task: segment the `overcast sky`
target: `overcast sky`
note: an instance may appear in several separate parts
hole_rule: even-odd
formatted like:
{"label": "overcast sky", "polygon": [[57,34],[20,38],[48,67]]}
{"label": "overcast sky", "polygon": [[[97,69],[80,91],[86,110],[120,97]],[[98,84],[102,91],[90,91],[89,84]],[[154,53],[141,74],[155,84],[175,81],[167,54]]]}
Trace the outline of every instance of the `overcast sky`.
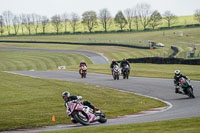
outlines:
{"label": "overcast sky", "polygon": [[61,14],[65,12],[69,14],[72,12],[78,13],[80,15],[85,11],[92,10],[96,11],[98,13],[100,9],[105,8],[106,8],[110,11],[113,16],[120,10],[124,11],[125,9],[134,7],[137,3],[146,3],[150,4],[153,10],[158,10],[162,15],[166,10],[170,10],[173,13],[178,16],[191,15],[193,15],[195,10],[200,8],[200,0],[0,0],[0,13],[1,15],[4,10],[9,10],[15,14],[28,13],[36,13],[40,15],[46,15],[50,17],[56,14]]}

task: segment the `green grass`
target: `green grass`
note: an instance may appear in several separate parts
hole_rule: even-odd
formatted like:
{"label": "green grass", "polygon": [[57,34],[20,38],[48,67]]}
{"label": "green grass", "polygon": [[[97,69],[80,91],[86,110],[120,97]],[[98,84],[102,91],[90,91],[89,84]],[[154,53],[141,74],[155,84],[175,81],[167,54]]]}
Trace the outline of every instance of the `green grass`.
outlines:
{"label": "green grass", "polygon": [[[49,80],[16,75],[14,74],[9,74],[5,72],[0,72],[0,111],[0,131],[13,129],[18,128],[27,128],[48,125],[53,125],[63,123],[70,123],[70,118],[66,118],[64,103],[61,97],[62,91],[68,91],[75,95],[79,95],[83,96],[83,100],[89,100],[95,105],[103,111],[104,111],[108,118],[122,115],[131,114],[143,110],[151,108],[165,106],[165,104],[159,101],[136,95],[129,93],[123,92],[108,88],[100,87],[93,85],[85,85],[85,84],[69,82],[57,80]],[[56,122],[51,122],[52,115],[55,115]]]}
{"label": "green grass", "polygon": [[[176,65],[168,64],[157,64],[133,63],[135,64],[131,64],[131,70],[130,75],[136,77],[141,77],[158,78],[167,78],[172,79],[174,75],[174,71],[178,69],[181,70],[181,74],[182,73],[190,78],[190,79],[195,80],[200,80],[200,66],[198,65],[186,65],[174,64]],[[88,66],[88,72],[95,73],[111,74],[110,67],[109,65],[97,65],[93,64]],[[78,71],[78,68],[75,68],[75,66],[69,66],[67,70]]]}
{"label": "green grass", "polygon": [[[136,124],[118,125],[112,126],[94,127],[88,127],[76,129],[72,129],[59,131],[45,132],[45,133],[135,133],[133,132],[138,133],[199,133],[200,129],[199,122],[200,124],[200,117],[194,117],[192,118],[188,118],[172,120],[169,120],[145,123]],[[44,133],[44,132],[40,132],[43,133]]]}
{"label": "green grass", "polygon": [[3,71],[8,70],[6,71],[13,70],[33,70],[31,69],[38,70],[54,70],[58,69],[58,66],[64,66],[77,65],[77,68],[81,60],[85,60],[88,64],[92,64],[92,62],[85,56],[77,54],[64,53],[46,52],[36,52],[26,51],[4,50],[0,50],[0,70]]}
{"label": "green grass", "polygon": [[[117,52],[111,49],[108,49],[112,51],[109,54],[108,50],[97,50],[95,51],[99,51],[109,57],[118,58],[118,53],[123,55],[124,56],[129,58],[130,57],[134,58],[135,57],[154,56],[158,56],[160,55],[166,57],[171,53],[171,45],[175,46],[179,48],[180,52],[176,57],[187,58],[187,52],[191,51],[194,46],[197,49],[195,54],[196,58],[200,58],[200,28],[189,28],[185,29],[177,29],[162,31],[141,32],[135,33],[119,33],[97,34],[93,34],[71,35],[51,35],[39,36],[28,36],[6,37],[0,37],[0,40],[15,40],[42,41],[49,41],[70,42],[99,43],[116,43],[132,45],[145,46],[149,45],[148,44],[148,40],[150,40],[156,42],[160,42],[165,44],[165,48],[159,48],[156,50],[151,51],[151,52],[147,50],[139,50],[131,49],[124,51],[125,48],[118,48]],[[53,44],[47,46],[47,44],[40,45],[40,46],[36,44],[31,44],[33,48],[34,47],[38,46],[39,47],[53,47]],[[28,44],[18,44],[20,48],[23,45],[25,46],[23,47],[29,47]],[[83,46],[74,46],[74,49],[78,49],[83,48],[84,50]],[[179,36],[179,32],[183,32],[183,37]],[[65,45],[59,45],[59,47],[68,47]],[[5,46],[5,43],[1,43],[1,46]],[[17,43],[12,45],[18,47]],[[99,48],[95,47],[94,51]],[[165,36],[163,36],[163,31],[165,34]],[[86,46],[87,49],[90,46]],[[128,56],[125,55],[128,54]],[[94,47],[93,45],[92,48]]]}

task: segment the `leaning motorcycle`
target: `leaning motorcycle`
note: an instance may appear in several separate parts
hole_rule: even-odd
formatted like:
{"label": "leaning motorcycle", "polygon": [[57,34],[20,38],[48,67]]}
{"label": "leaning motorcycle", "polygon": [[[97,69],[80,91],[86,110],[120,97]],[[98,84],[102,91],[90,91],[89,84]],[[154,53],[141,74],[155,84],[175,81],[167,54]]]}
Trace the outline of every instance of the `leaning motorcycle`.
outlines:
{"label": "leaning motorcycle", "polygon": [[127,78],[128,80],[130,72],[130,68],[129,65],[125,65],[122,69],[122,71],[123,79]]}
{"label": "leaning motorcycle", "polygon": [[81,66],[79,72],[80,72],[81,78],[86,78],[87,70],[87,66],[83,65],[85,66]]}
{"label": "leaning motorcycle", "polygon": [[114,65],[113,68],[113,77],[115,81],[116,79],[119,80],[120,70],[119,66],[118,65]]}
{"label": "leaning motorcycle", "polygon": [[72,119],[72,122],[75,123],[79,123],[83,125],[89,125],[91,123],[98,122],[103,123],[107,122],[107,119],[105,115],[102,111],[98,111],[98,113],[93,113],[93,110],[87,106],[84,106],[80,100],[72,100],[74,101],[70,101],[66,103],[66,108],[67,108],[66,112],[68,117],[69,115]]}
{"label": "leaning motorcycle", "polygon": [[184,94],[190,97],[191,98],[195,98],[194,94],[193,93],[193,88],[189,80],[186,79],[182,77],[182,78],[179,79],[179,86],[177,86],[182,93],[183,94]]}

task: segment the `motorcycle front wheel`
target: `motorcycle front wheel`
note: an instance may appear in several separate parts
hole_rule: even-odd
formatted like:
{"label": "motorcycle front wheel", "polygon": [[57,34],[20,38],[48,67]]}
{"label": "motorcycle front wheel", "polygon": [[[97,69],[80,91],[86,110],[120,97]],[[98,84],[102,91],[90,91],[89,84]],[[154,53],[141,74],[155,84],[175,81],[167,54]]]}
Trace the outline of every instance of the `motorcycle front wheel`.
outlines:
{"label": "motorcycle front wheel", "polygon": [[193,95],[193,90],[190,86],[187,90],[187,93],[190,98],[195,98],[194,93]]}
{"label": "motorcycle front wheel", "polygon": [[87,116],[84,112],[80,111],[78,112],[74,115],[74,118],[75,120],[83,125],[89,125],[89,120]]}

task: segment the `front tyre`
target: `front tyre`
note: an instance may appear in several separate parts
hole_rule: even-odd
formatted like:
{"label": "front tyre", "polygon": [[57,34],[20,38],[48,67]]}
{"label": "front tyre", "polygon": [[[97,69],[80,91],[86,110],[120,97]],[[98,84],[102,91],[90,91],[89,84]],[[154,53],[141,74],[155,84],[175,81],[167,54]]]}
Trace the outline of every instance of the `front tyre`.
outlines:
{"label": "front tyre", "polygon": [[104,113],[101,113],[99,121],[100,123],[104,123],[107,122],[107,119]]}
{"label": "front tyre", "polygon": [[193,90],[190,86],[187,90],[187,93],[190,98],[195,98],[194,93],[193,95]]}
{"label": "front tyre", "polygon": [[87,116],[84,112],[80,111],[78,112],[74,115],[74,118],[75,120],[83,125],[89,125],[89,120]]}

